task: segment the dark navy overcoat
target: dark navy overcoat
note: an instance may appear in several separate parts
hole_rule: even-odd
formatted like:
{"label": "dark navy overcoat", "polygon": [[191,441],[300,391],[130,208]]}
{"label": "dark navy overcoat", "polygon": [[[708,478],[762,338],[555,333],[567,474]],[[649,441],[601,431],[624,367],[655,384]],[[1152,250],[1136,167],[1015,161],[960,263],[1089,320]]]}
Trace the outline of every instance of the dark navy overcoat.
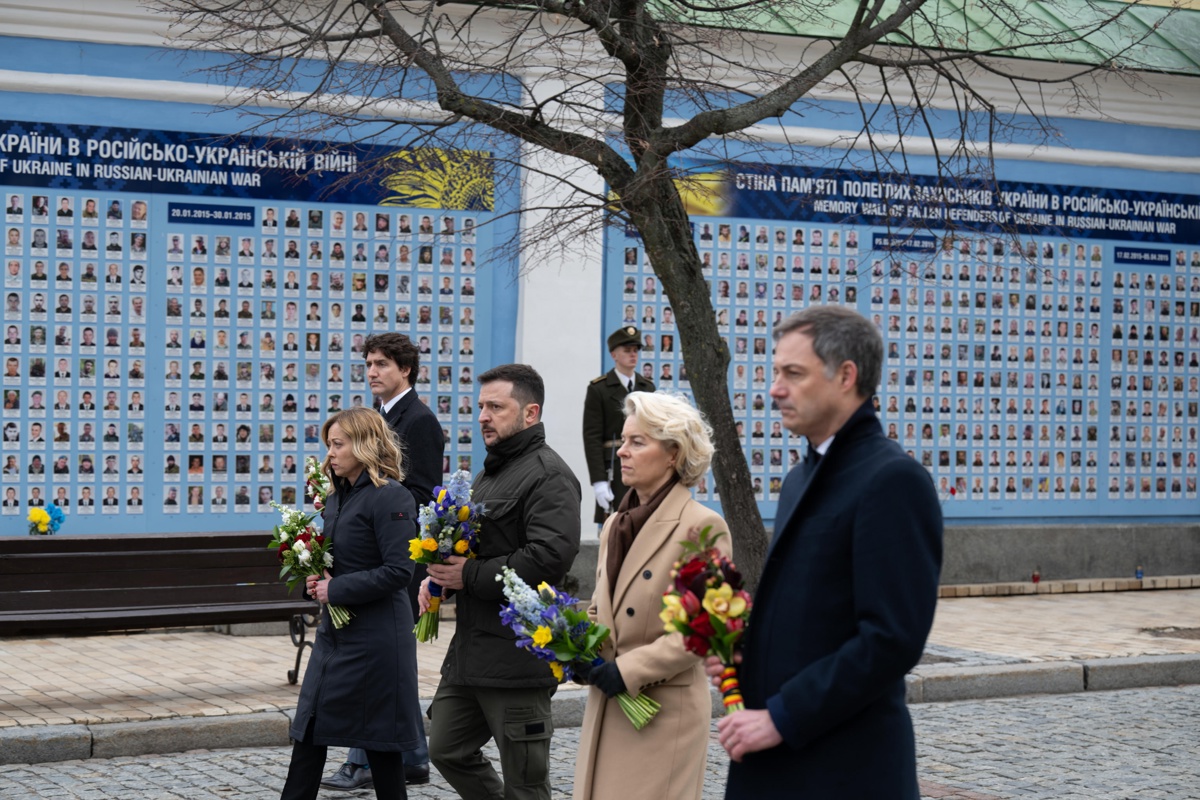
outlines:
{"label": "dark navy overcoat", "polygon": [[329,589],[329,602],[346,607],[354,616],[346,627],[335,630],[327,614],[322,618],[304,676],[291,736],[301,740],[313,718],[313,743],[381,751],[405,751],[417,748],[418,694],[413,614],[406,588],[414,570],[407,543],[415,536],[416,505],[408,489],[392,479],[379,488],[373,485],[365,471],[352,487],[340,480],[324,511],[324,535],[332,538],[334,561]]}
{"label": "dark navy overcoat", "polygon": [[919,660],[934,617],[942,550],[942,515],[934,486],[925,469],[883,434],[869,401],[838,431],[820,463],[802,463],[790,472],[782,488],[774,533],[752,610],[740,675],[747,708],[770,710],[784,740],[781,745],[731,764],[726,797],[741,800],[797,799],[918,800],[914,735],[905,700],[905,675]]}

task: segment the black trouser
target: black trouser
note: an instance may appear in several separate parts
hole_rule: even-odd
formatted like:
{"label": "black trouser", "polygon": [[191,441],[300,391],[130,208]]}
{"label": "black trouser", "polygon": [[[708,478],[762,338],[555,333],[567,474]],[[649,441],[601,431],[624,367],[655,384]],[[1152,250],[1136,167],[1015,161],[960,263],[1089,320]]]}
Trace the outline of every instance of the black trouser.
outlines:
{"label": "black trouser", "polygon": [[[327,758],[328,746],[319,746],[312,743],[314,720],[310,720],[303,741],[295,741],[287,778],[281,794],[281,800],[316,800],[320,787],[320,782]],[[374,783],[375,795],[378,800],[407,800],[403,762],[400,752],[365,750]]]}

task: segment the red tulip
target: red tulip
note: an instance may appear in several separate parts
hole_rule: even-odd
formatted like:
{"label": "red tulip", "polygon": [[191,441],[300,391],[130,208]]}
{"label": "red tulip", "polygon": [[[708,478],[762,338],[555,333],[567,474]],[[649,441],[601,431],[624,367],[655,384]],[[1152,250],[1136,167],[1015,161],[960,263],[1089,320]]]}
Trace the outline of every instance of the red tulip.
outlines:
{"label": "red tulip", "polygon": [[700,601],[695,594],[690,591],[684,591],[680,593],[680,601],[683,608],[689,618],[695,616],[702,608]]}
{"label": "red tulip", "polygon": [[702,612],[691,619],[689,625],[695,634],[703,637],[707,637],[715,635],[715,631],[711,623],[711,621],[707,612]]}

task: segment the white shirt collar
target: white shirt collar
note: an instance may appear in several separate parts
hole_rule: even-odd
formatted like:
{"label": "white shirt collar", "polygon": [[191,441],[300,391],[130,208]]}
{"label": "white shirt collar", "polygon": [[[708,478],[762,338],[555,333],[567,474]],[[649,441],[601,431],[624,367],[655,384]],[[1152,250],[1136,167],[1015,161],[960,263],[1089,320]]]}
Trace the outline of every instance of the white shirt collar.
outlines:
{"label": "white shirt collar", "polygon": [[386,415],[394,405],[410,391],[412,390],[412,386],[409,387],[385,403],[381,405],[380,413]]}
{"label": "white shirt collar", "polygon": [[835,437],[833,435],[826,439],[826,440],[816,447],[817,452],[823,457],[826,453],[831,445]]}
{"label": "white shirt collar", "polygon": [[622,373],[618,370],[614,368],[614,371],[621,381],[624,386],[629,386],[634,379],[634,375],[632,374],[627,375]]}

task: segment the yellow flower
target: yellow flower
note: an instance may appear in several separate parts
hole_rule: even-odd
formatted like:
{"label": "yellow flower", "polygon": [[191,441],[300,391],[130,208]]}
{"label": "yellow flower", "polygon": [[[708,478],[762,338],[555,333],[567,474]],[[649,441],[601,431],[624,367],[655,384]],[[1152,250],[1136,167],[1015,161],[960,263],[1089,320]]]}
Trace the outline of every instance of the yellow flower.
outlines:
{"label": "yellow flower", "polygon": [[731,617],[737,617],[744,613],[746,607],[745,600],[739,596],[734,596],[731,588],[727,583],[716,589],[710,588],[706,590],[702,605],[710,614],[724,621]]}
{"label": "yellow flower", "polygon": [[538,585],[537,589],[539,594],[547,601],[552,601],[557,597],[554,589],[548,582],[544,581]]}
{"label": "yellow flower", "polygon": [[468,550],[469,546],[468,541],[460,539],[459,541],[455,542],[453,550],[458,554],[462,555]]}
{"label": "yellow flower", "polygon": [[28,521],[41,525],[48,523],[50,518],[48,513],[42,507],[35,507],[29,511]]}
{"label": "yellow flower", "polygon": [[458,514],[458,520],[461,522],[465,522],[469,520],[470,514],[470,508],[466,505],[459,507]]}
{"label": "yellow flower", "polygon": [[447,495],[447,491],[443,488],[439,493],[437,499],[437,503],[442,503]]}
{"label": "yellow flower", "polygon": [[556,679],[561,682],[563,680],[564,674],[563,669],[560,663],[556,661],[550,661],[549,665]]}
{"label": "yellow flower", "polygon": [[421,539],[421,548],[428,552],[434,552],[439,548],[436,540],[431,538]]}
{"label": "yellow flower", "polygon": [[415,560],[423,554],[424,550],[422,540],[420,537],[409,540],[410,554],[411,559]]}
{"label": "yellow flower", "polygon": [[685,622],[687,619],[687,615],[678,596],[672,594],[663,596],[663,608],[659,614],[660,618],[664,623],[664,630],[669,633],[677,632],[674,622]]}
{"label": "yellow flower", "polygon": [[552,639],[552,633],[548,626],[539,626],[534,632],[532,636],[532,640],[535,645],[539,647],[545,647]]}
{"label": "yellow flower", "polygon": [[44,533],[48,530],[48,523],[43,522],[38,524],[39,532]]}

